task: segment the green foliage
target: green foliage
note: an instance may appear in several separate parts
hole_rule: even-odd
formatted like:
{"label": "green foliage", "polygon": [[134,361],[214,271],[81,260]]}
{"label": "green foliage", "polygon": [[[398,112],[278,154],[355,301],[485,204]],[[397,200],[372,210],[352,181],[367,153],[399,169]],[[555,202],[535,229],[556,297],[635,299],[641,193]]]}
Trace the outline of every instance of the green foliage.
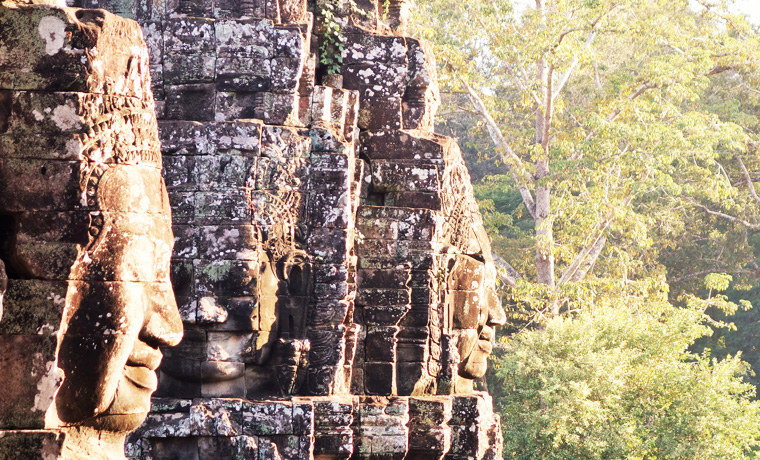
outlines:
{"label": "green foliage", "polygon": [[343,24],[348,20],[346,16],[353,15],[357,15],[367,17],[369,13],[358,7],[354,0],[323,0],[317,3],[317,7],[318,13],[321,17],[322,26],[324,30],[320,37],[320,48],[319,63],[324,66],[325,70],[328,75],[339,73],[343,62],[342,54],[345,49],[346,37],[343,28]]}
{"label": "green foliage", "polygon": [[665,299],[642,302],[631,296],[621,296],[617,303],[588,309],[571,317],[556,317],[548,320],[545,329],[522,332],[508,342],[509,351],[494,361],[495,378],[490,381],[496,387],[505,443],[505,458],[520,460],[545,459],[733,459],[754,458],[753,450],[760,446],[760,402],[752,401],[755,387],[741,380],[748,367],[737,356],[715,359],[706,354],[692,354],[688,349],[695,339],[709,334],[710,329],[702,323],[703,311],[696,309],[671,307]]}
{"label": "green foliage", "polygon": [[382,14],[381,17],[383,21],[387,21],[389,12],[390,6],[390,0],[383,0],[381,7]]}
{"label": "green foliage", "polygon": [[[760,377],[757,372],[760,368],[760,307],[760,286],[732,288],[727,292],[728,298],[742,306],[734,314],[729,315],[721,311],[710,310],[710,317],[712,321],[728,324],[732,326],[716,329],[713,335],[700,338],[691,348],[695,350],[710,350],[711,355],[722,359],[730,355],[741,354],[742,359],[748,363],[753,370],[747,377],[748,381],[756,386],[760,386]],[[753,305],[745,305],[749,300]]]}
{"label": "green foliage", "polygon": [[[725,1],[649,0],[561,0],[540,2],[544,8],[527,8],[522,16],[517,15],[509,1],[419,0],[419,34],[434,42],[444,91],[466,93],[469,85],[482,100],[482,109],[450,96],[444,131],[465,141],[480,157],[501,158],[501,164],[491,164],[491,174],[502,178],[485,180],[477,187],[489,225],[496,252],[523,275],[523,282],[548,284],[520,291],[543,292],[544,302],[525,302],[517,292],[510,293],[516,304],[533,303],[537,309],[534,320],[541,322],[548,304],[570,308],[597,294],[588,291],[614,288],[617,281],[654,279],[671,283],[671,302],[686,302],[687,294],[707,299],[711,292],[701,281],[710,273],[730,275],[736,284],[755,283],[757,248],[752,243],[760,223],[758,200],[745,177],[760,181],[757,147],[760,143],[760,58],[760,37],[742,17],[729,14]],[[485,133],[472,119],[475,111],[485,121],[485,110],[514,156],[496,141],[486,148]],[[548,215],[540,221],[529,212],[526,195],[537,201],[539,187],[549,190]],[[553,255],[555,278],[538,280],[539,265],[548,263],[536,254],[545,248]],[[591,267],[587,274],[569,276],[578,264]],[[600,237],[605,238],[600,253],[589,252]],[[522,200],[522,206],[497,198],[508,196]],[[547,124],[548,140],[540,144]]]}
{"label": "green foliage", "polygon": [[[505,347],[493,364],[489,381],[500,405],[507,459],[751,459],[760,447],[760,412],[749,378],[757,378],[740,358],[760,367],[760,312],[747,308],[750,300],[757,305],[760,268],[760,199],[753,183],[760,181],[760,58],[760,34],[743,17],[731,14],[725,0],[541,0],[519,16],[508,0],[418,0],[418,34],[433,42],[439,65],[446,117],[441,130],[460,139],[468,158],[496,158],[500,161],[478,163],[476,193],[495,251],[522,275],[507,288],[510,318]],[[541,195],[544,213],[536,212]]]}
{"label": "green foliage", "polygon": [[345,42],[346,38],[342,31],[342,27],[336,16],[336,10],[339,8],[340,0],[327,0],[319,5],[319,13],[322,17],[325,31],[321,38],[320,47],[320,57],[319,62],[324,66],[328,75],[339,73],[342,65],[342,54],[345,48]]}

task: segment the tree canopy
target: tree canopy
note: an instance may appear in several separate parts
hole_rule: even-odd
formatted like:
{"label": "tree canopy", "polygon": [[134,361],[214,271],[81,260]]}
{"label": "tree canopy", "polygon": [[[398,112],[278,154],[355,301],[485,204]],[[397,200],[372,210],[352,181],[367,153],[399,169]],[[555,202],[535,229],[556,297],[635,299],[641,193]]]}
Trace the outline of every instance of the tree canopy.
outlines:
{"label": "tree canopy", "polygon": [[[546,313],[557,314],[560,306],[590,299],[584,295],[599,294],[601,280],[667,278],[676,283],[697,279],[697,285],[709,273],[756,274],[750,239],[757,228],[757,195],[751,186],[756,168],[757,133],[758,35],[742,17],[729,14],[721,1],[539,0],[519,18],[508,1],[421,0],[418,12],[426,27],[420,32],[435,42],[443,83],[470,99],[454,111],[474,113],[487,130],[502,167],[480,187],[486,217],[494,226],[497,252],[516,270],[505,272],[504,280],[518,289],[518,297],[549,309]],[[594,266],[594,281],[588,276]]]}
{"label": "tree canopy", "polygon": [[[750,371],[738,350],[751,348],[752,362],[760,363],[753,339],[760,339],[755,311],[748,312],[759,286],[760,197],[754,186],[760,179],[760,30],[732,12],[726,0],[539,0],[518,15],[509,0],[417,0],[418,33],[434,43],[444,93],[443,131],[460,138],[465,151],[491,160],[476,165],[476,189],[510,301],[511,324],[489,381],[501,406],[507,458],[626,459],[752,458],[760,440],[760,417],[753,387],[746,382]],[[753,322],[736,331],[730,316],[739,310],[741,319]]]}
{"label": "tree canopy", "polygon": [[701,323],[702,311],[688,308],[674,309],[650,297],[637,305],[600,306],[571,317],[556,317],[548,321],[545,330],[535,330],[518,335],[511,344],[511,350],[495,362],[495,376],[501,386],[498,401],[506,445],[504,458],[530,460],[539,458],[548,460],[607,459],[751,459],[760,441],[760,401],[751,401],[756,389],[741,379],[747,367],[737,356],[717,361],[706,354],[692,354],[688,350],[694,339],[709,331]]}

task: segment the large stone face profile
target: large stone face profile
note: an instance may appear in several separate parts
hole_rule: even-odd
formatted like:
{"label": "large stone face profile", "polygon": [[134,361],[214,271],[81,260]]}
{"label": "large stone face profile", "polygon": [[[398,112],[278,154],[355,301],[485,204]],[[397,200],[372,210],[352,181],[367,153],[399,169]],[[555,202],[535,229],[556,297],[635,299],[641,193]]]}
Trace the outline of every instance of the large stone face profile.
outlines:
{"label": "large stone face profile", "polygon": [[182,327],[170,282],[170,261],[173,245],[169,201],[161,171],[162,163],[148,69],[148,55],[138,24],[100,10],[76,10],[47,3],[0,3],[0,260],[0,291],[3,313],[0,323],[0,372],[4,378],[0,398],[0,459],[123,459],[124,436],[142,424],[150,409],[150,397],[157,386],[156,370],[163,356],[158,347],[176,345],[182,337]]}

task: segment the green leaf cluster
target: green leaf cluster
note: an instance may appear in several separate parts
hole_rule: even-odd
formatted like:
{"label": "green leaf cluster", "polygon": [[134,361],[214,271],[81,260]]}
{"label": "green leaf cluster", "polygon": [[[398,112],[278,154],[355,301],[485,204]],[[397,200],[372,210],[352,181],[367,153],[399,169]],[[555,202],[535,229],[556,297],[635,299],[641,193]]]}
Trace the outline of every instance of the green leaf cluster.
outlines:
{"label": "green leaf cluster", "polygon": [[491,383],[496,390],[505,443],[505,458],[518,460],[623,459],[735,459],[754,458],[754,452],[760,444],[760,402],[753,400],[755,388],[742,379],[748,368],[737,355],[720,360],[688,351],[694,340],[711,332],[703,323],[703,310],[689,308],[673,308],[666,300],[639,302],[633,297],[624,297],[618,303],[587,309],[571,317],[556,317],[548,320],[545,329],[521,333],[507,342],[507,349],[491,364],[496,368]]}
{"label": "green leaf cluster", "polygon": [[319,63],[324,67],[325,73],[329,75],[340,73],[343,60],[343,53],[345,49],[346,38],[344,29],[353,14],[362,17],[368,17],[369,13],[359,7],[354,0],[319,0],[316,5],[319,18],[321,32],[319,36],[320,43],[319,48]]}
{"label": "green leaf cluster", "polygon": [[[595,278],[596,289],[614,285],[616,281],[664,277],[671,286],[671,301],[679,303],[684,295],[708,296],[701,279],[708,274],[729,274],[737,285],[756,282],[758,247],[752,244],[760,227],[759,202],[752,183],[760,179],[759,137],[760,93],[760,34],[741,16],[730,14],[725,1],[649,0],[542,0],[543,9],[529,8],[519,16],[509,1],[476,0],[464,3],[451,0],[419,0],[417,33],[434,42],[445,97],[443,131],[461,139],[481,180],[476,186],[497,252],[530,283],[537,283],[537,249],[548,248],[553,256],[556,279],[577,262],[600,233],[606,240],[598,258],[588,257],[593,268],[584,278]],[[515,156],[505,159],[504,149],[492,143],[465,95],[465,84],[474,88]],[[534,198],[540,186],[550,191],[549,234],[538,239],[539,226],[517,188],[522,184]],[[548,98],[553,109],[545,148],[537,143]],[[569,287],[553,286],[552,298],[571,303],[558,292]],[[538,68],[550,68],[553,73],[547,81],[539,78]],[[512,174],[519,169],[529,179],[519,185]],[[479,167],[476,158],[503,158]],[[538,178],[539,165],[549,171]]]}

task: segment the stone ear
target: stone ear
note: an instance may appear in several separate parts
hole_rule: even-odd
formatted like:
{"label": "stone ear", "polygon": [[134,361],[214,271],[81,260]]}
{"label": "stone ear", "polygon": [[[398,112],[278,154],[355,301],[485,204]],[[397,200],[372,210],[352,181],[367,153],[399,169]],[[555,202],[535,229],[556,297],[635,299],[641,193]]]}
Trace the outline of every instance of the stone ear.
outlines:
{"label": "stone ear", "polygon": [[311,286],[311,266],[308,255],[305,251],[299,250],[293,250],[276,262],[277,275],[279,279],[288,283],[288,290],[290,295],[303,296],[310,294]]}

